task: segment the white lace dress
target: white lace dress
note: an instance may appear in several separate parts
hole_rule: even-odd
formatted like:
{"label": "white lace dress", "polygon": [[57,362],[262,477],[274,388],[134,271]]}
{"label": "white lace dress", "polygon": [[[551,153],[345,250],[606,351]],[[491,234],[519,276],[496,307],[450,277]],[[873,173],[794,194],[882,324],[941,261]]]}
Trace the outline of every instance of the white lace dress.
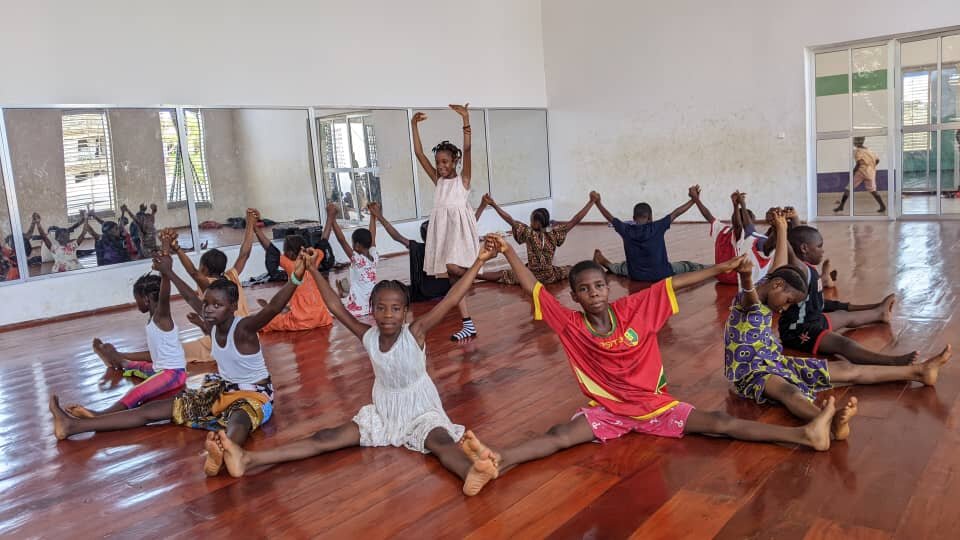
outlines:
{"label": "white lace dress", "polygon": [[408,325],[404,325],[400,335],[390,351],[383,353],[379,347],[379,329],[374,325],[363,336],[363,344],[370,357],[375,372],[375,380],[372,393],[373,404],[364,406],[353,419],[360,431],[360,445],[369,447],[386,446],[404,447],[418,452],[429,453],[425,446],[427,436],[435,428],[444,428],[454,441],[460,441],[464,432],[464,427],[452,423],[444,411],[437,389],[427,373],[425,348],[421,349],[411,332]]}

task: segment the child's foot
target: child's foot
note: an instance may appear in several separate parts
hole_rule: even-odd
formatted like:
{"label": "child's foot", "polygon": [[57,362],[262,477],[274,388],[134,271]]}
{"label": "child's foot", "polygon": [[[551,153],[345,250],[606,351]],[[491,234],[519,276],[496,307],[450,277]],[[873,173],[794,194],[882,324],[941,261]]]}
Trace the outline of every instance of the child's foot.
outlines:
{"label": "child's foot", "polygon": [[216,434],[218,438],[219,446],[222,450],[223,454],[223,461],[230,475],[234,477],[239,477],[243,476],[248,465],[248,459],[245,451],[228,437],[225,431],[221,431]]}
{"label": "child's foot", "polygon": [[858,409],[858,401],[856,397],[851,397],[845,406],[837,412],[832,421],[831,433],[834,440],[844,440],[849,437],[850,429],[849,423],[853,416],[857,415]]}
{"label": "child's foot", "polygon": [[204,445],[207,452],[203,468],[205,474],[210,477],[218,475],[223,465],[224,459],[224,452],[216,432],[208,432]]}
{"label": "child's foot", "polygon": [[471,318],[464,318],[461,330],[451,336],[451,341],[459,342],[474,338],[478,335],[476,328]]}
{"label": "child's foot", "polygon": [[499,474],[498,468],[491,459],[483,459],[473,463],[465,478],[462,490],[465,495],[469,496],[473,496],[479,493],[487,483],[496,478]]}
{"label": "child's foot", "polygon": [[889,324],[892,320],[892,313],[895,305],[896,299],[896,295],[892,293],[883,299],[880,305],[882,314],[881,317],[882,322]]}
{"label": "child's foot", "polygon": [[122,369],[122,356],[121,358],[112,344],[102,342],[99,338],[94,338],[92,345],[93,350],[108,368],[117,369]]}
{"label": "child's foot", "polygon": [[266,307],[268,305],[268,301],[264,300],[266,299],[259,298],[257,301],[258,305],[262,308]]}
{"label": "child's foot", "polygon": [[348,296],[350,287],[349,280],[346,278],[341,278],[336,280],[336,286],[338,293],[341,298],[344,298]]}
{"label": "child's foot", "polygon": [[67,438],[71,435],[72,420],[68,414],[61,408],[57,395],[51,395],[48,401],[49,409],[53,417],[54,425],[54,431],[55,437],[59,440],[63,440]]}
{"label": "child's foot", "polygon": [[493,460],[494,465],[499,466],[502,457],[497,453],[491,450],[480,441],[471,430],[467,430],[465,433],[461,442],[461,448],[466,455],[470,458],[473,463],[487,459]]}
{"label": "child's foot", "polygon": [[832,421],[836,413],[835,402],[835,398],[832,396],[827,400],[820,413],[803,428],[805,432],[805,444],[818,451],[825,451],[830,448],[831,438],[831,427]]}
{"label": "child's foot", "polygon": [[917,365],[919,370],[920,380],[924,385],[933,386],[936,384],[938,377],[940,368],[945,365],[952,355],[952,346],[948,344],[941,353]]}
{"label": "child's foot", "polygon": [[85,407],[81,405],[77,404],[69,405],[64,409],[68,414],[77,418],[95,418],[97,415]]}
{"label": "child's foot", "polygon": [[595,249],[593,259],[593,261],[600,265],[605,269],[609,269],[610,262],[602,253],[599,249]]}
{"label": "child's foot", "polygon": [[835,287],[835,278],[837,274],[836,270],[832,270],[831,260],[827,259],[823,261],[822,267],[821,274],[823,281],[823,286],[826,288],[831,288]]}

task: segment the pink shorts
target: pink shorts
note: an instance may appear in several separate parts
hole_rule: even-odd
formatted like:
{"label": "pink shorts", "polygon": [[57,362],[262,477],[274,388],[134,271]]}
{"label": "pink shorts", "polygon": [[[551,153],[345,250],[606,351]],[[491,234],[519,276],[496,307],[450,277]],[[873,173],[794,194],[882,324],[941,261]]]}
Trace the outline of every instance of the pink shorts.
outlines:
{"label": "pink shorts", "polygon": [[573,418],[582,415],[587,419],[597,440],[604,442],[608,440],[618,438],[633,431],[662,437],[675,438],[682,438],[684,434],[684,428],[687,419],[694,407],[688,403],[680,402],[674,407],[655,417],[643,420],[616,414],[609,411],[601,405],[582,408]]}

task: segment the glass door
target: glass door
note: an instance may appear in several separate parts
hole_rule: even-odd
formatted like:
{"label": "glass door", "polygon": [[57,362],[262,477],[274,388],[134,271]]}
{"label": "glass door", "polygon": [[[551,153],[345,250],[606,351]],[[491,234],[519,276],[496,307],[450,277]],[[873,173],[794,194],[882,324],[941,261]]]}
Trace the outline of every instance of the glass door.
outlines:
{"label": "glass door", "polygon": [[816,200],[817,214],[820,218],[887,217],[892,179],[887,134],[892,103],[889,91],[889,46],[882,44],[823,52],[815,55]]}
{"label": "glass door", "polygon": [[927,216],[960,215],[960,169],[957,165],[957,157],[960,150],[960,115],[960,35],[933,36],[900,43],[900,108],[901,130],[899,154],[904,179],[899,192],[901,216]]}

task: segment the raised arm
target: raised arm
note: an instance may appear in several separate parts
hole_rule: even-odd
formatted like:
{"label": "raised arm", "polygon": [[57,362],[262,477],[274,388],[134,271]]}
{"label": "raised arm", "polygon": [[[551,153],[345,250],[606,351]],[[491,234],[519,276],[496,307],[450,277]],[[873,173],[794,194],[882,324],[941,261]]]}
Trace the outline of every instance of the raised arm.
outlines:
{"label": "raised arm", "polygon": [[246,212],[246,225],[244,235],[238,255],[233,267],[238,275],[243,271],[252,251],[253,240],[255,236],[255,231],[257,223],[260,219],[260,215],[258,210],[249,207]]}
{"label": "raised arm", "polygon": [[[87,214],[85,210],[81,210],[80,215],[78,221],[73,224],[67,228],[70,232],[74,231],[82,225],[86,223],[87,219]],[[79,245],[79,239],[78,242]]]}
{"label": "raised arm", "polygon": [[594,200],[591,198],[586,204],[578,213],[574,215],[572,219],[565,224],[568,231],[571,230],[579,224],[586,216],[589,212],[591,208],[594,204]]}
{"label": "raised arm", "polygon": [[600,194],[595,191],[591,191],[590,197],[605,220],[611,223],[616,219],[605,207],[602,203]]}
{"label": "raised arm", "polygon": [[352,259],[354,253],[351,245],[347,241],[342,230],[336,220],[337,212],[337,208],[335,203],[331,203],[327,205],[328,223],[336,236],[338,241],[346,254],[348,259]]}
{"label": "raised arm", "polygon": [[165,257],[162,256],[154,258],[153,268],[168,279],[176,288],[183,298],[194,311],[198,313],[202,313],[203,309],[202,301],[187,283],[182,280],[173,270],[172,259],[168,256]]}
{"label": "raised arm", "polygon": [[46,230],[43,226],[41,222],[41,218],[39,214],[35,212],[32,217],[32,221],[36,228],[41,240],[48,250],[52,250],[52,244],[47,234]]}
{"label": "raised arm", "polygon": [[700,197],[701,193],[700,185],[695,185],[688,189],[688,194],[694,202],[701,214],[708,223],[714,223],[715,218],[706,206],[702,202]]}
{"label": "raised arm", "polygon": [[510,214],[504,211],[492,198],[489,194],[484,194],[482,200],[486,202],[489,206],[493,208],[496,212],[511,228],[515,225],[515,221]]}
{"label": "raised arm", "polygon": [[732,228],[734,233],[734,237],[739,240],[741,237],[741,233],[743,230],[742,214],[740,200],[740,191],[736,191],[730,195],[733,207],[732,220]]}
{"label": "raised arm", "polygon": [[[75,240],[76,245],[79,247],[85,239],[89,228],[90,227],[84,226],[83,230],[82,228],[80,234]],[[86,220],[84,220],[84,224],[86,225]]]}
{"label": "raised arm", "polygon": [[[153,322],[162,330],[166,332],[174,329],[174,323],[171,315],[170,304],[170,297],[171,285],[169,277],[165,274],[161,272],[161,283],[159,292],[157,305],[153,315]],[[157,261],[161,259],[166,259],[169,261],[168,265],[172,267],[172,261],[168,254],[162,254],[154,257],[154,269],[157,270]]]}
{"label": "raised arm", "polygon": [[496,236],[495,240],[498,246],[498,250],[503,253],[511,268],[515,274],[519,284],[526,293],[532,294],[538,281],[537,279],[527,267],[525,263],[521,260],[512,247],[503,238]]}
{"label": "raised arm", "polygon": [[[290,300],[297,288],[301,284],[306,271],[307,261],[305,255],[302,251],[287,282],[271,299],[262,309],[242,319],[238,326],[239,330],[250,335],[254,334],[264,327],[276,316],[281,313]],[[312,260],[313,267],[316,268],[316,255]]]}
{"label": "raised arm", "polygon": [[175,253],[179,261],[187,273],[194,281],[201,290],[205,290],[209,283],[207,279],[203,276],[195,266],[191,259],[179,245],[176,231],[169,229],[164,229],[161,233],[161,242],[166,244],[171,252]]}
{"label": "raised arm", "polygon": [[789,264],[791,248],[788,241],[788,231],[786,218],[781,211],[778,209],[773,211],[773,225],[776,244],[772,269],[776,269]]}
{"label": "raised arm", "polygon": [[[84,225],[84,232],[88,234],[93,238],[95,242],[100,240],[100,236],[92,227],[87,221]],[[78,243],[79,245],[79,238]]]}
{"label": "raised arm", "polygon": [[741,308],[746,309],[752,306],[760,303],[759,297],[752,281],[753,263],[744,257],[737,269],[741,289],[743,293],[739,304]]}
{"label": "raised arm", "polygon": [[466,189],[469,190],[471,185],[472,163],[471,154],[472,156],[471,145],[471,131],[469,111],[469,102],[462,105],[458,105],[452,104],[448,106],[461,116],[463,124],[463,137],[462,160],[461,178]]}
{"label": "raised arm", "polygon": [[370,217],[369,230],[371,234],[371,247],[376,247],[377,226],[376,228],[377,221],[376,217],[371,212]]}
{"label": "raised arm", "polygon": [[688,194],[691,198],[685,203],[674,210],[670,214],[671,222],[675,221],[678,218],[689,210],[695,204],[695,200],[691,194],[698,186],[694,186],[688,189]]}
{"label": "raised arm", "polygon": [[370,326],[357,320],[344,306],[339,295],[331,287],[328,280],[320,274],[316,262],[316,255],[311,248],[308,251],[308,261],[307,268],[313,277],[317,287],[325,304],[333,316],[338,320],[359,339],[361,339]]}
{"label": "raised arm", "polygon": [[410,240],[400,234],[386,218],[382,214],[382,210],[379,203],[371,203],[367,206],[372,216],[374,216],[383,226],[391,238],[409,249]]}
{"label": "raised arm", "polygon": [[672,281],[674,289],[678,289],[689,286],[695,285],[724,273],[737,269],[746,256],[742,255],[719,264],[698,271],[679,274],[673,276]]}
{"label": "raised arm", "polygon": [[125,214],[129,216],[131,224],[131,226],[136,226],[141,235],[144,233],[144,228],[142,223],[138,217],[129,210],[128,206],[124,204],[125,205],[121,205],[121,217]]}
{"label": "raised arm", "polygon": [[425,154],[423,148],[418,125],[421,122],[427,119],[427,115],[421,111],[414,114],[411,122],[412,126],[412,133],[414,149],[417,159],[423,169],[435,185],[436,184],[438,175],[435,166]]}
{"label": "raised arm", "polygon": [[421,347],[425,344],[426,334],[443,319],[448,312],[460,303],[471,287],[485,262],[495,257],[499,250],[499,244],[496,239],[500,239],[499,235],[492,234],[487,236],[474,263],[455,284],[441,301],[431,310],[411,323],[410,330]]}
{"label": "raised arm", "polygon": [[263,229],[258,227],[254,227],[254,234],[263,249],[267,250],[273,245],[270,239],[266,235]]}
{"label": "raised arm", "polygon": [[488,206],[488,204],[486,200],[482,198],[480,204],[477,208],[475,212],[475,217],[478,221],[485,210]]}

